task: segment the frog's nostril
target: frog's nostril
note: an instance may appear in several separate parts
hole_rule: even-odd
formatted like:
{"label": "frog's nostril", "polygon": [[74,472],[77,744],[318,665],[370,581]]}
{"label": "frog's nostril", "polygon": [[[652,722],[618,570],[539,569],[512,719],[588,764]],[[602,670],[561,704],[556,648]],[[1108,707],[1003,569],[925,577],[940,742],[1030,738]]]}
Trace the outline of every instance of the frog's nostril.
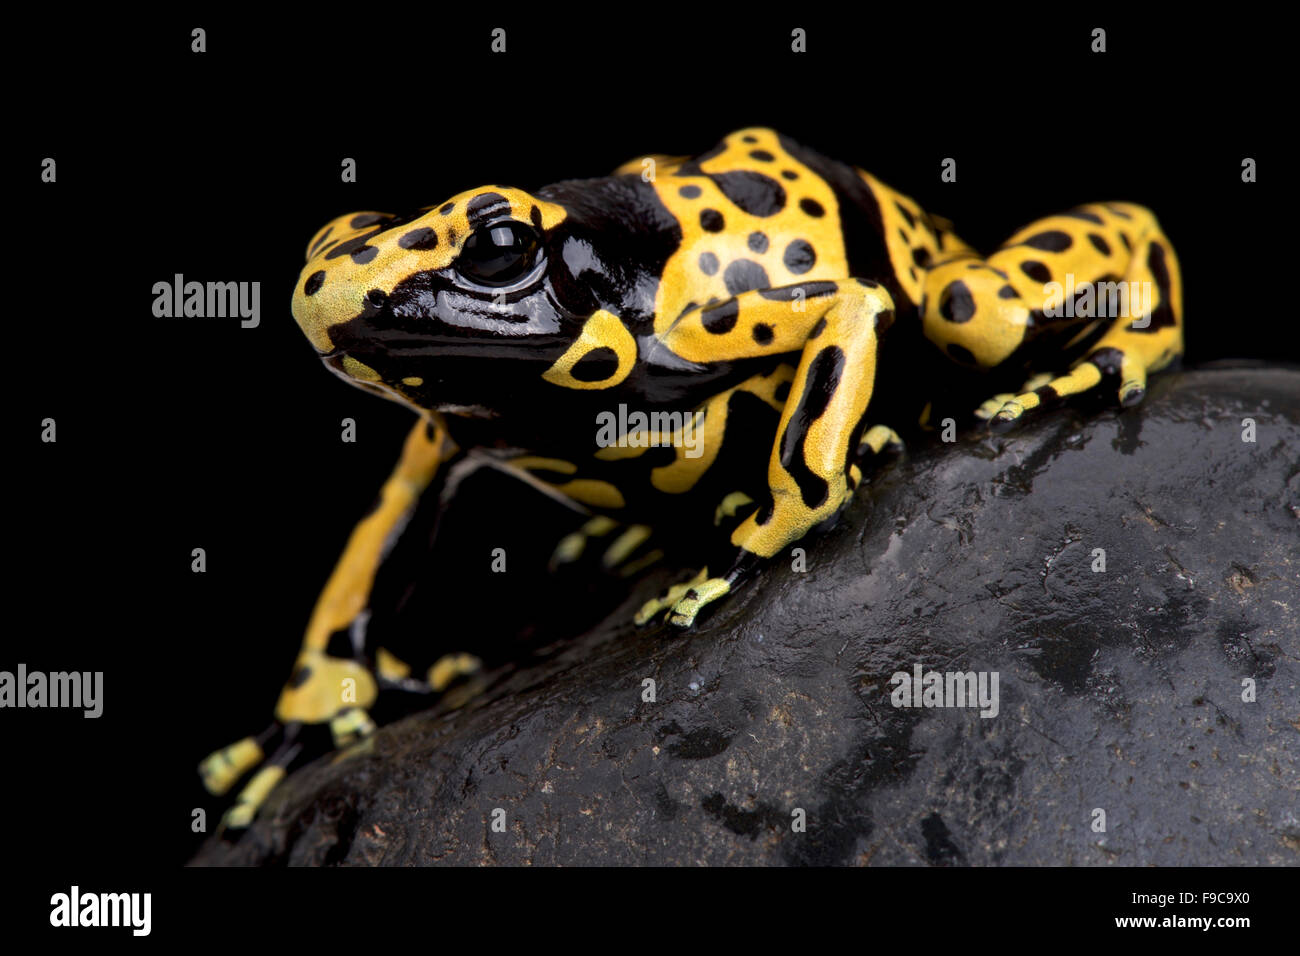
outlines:
{"label": "frog's nostril", "polygon": [[369,291],[366,297],[367,302],[373,309],[382,309],[386,303],[387,299],[387,295],[383,290],[375,288]]}

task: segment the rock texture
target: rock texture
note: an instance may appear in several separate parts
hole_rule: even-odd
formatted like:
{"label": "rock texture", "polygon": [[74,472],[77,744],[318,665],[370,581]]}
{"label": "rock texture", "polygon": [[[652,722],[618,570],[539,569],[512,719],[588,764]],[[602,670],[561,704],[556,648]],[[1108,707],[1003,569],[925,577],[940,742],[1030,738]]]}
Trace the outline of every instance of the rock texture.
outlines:
{"label": "rock texture", "polygon": [[[1047,413],[1019,432],[915,450],[882,470],[836,528],[808,546],[805,572],[782,562],[689,633],[631,628],[630,612],[666,579],[649,578],[609,620],[527,666],[495,673],[487,690],[461,709],[437,708],[383,728],[363,752],[306,766],[276,792],[259,822],[235,844],[209,839],[196,864],[842,864],[907,865],[1072,864],[1300,864],[1300,371],[1227,367],[1163,377],[1140,409],[1085,417],[1069,410]],[[926,669],[998,673],[999,713],[987,719],[971,708],[901,708],[891,705],[891,674]],[[1255,420],[1256,442],[1242,441],[1246,418]],[[1255,701],[1243,701],[1245,679],[1254,682]]]}

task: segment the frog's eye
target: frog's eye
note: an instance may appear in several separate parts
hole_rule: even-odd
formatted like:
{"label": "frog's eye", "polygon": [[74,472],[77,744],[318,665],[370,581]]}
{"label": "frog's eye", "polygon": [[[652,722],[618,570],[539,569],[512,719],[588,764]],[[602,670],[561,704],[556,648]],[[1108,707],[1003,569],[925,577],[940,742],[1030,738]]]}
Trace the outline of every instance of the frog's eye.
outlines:
{"label": "frog's eye", "polygon": [[453,267],[459,275],[477,285],[495,287],[511,285],[529,273],[536,263],[540,243],[536,232],[526,225],[512,220],[504,220],[478,228],[467,238]]}

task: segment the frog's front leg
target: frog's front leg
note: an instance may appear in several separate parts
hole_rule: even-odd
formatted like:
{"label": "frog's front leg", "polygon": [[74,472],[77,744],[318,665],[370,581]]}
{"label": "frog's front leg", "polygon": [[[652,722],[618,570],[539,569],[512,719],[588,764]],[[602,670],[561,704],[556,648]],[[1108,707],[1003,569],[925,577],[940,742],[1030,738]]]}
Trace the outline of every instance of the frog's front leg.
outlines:
{"label": "frog's front leg", "polygon": [[[215,794],[224,794],[250,769],[262,765],[240,794],[222,822],[226,827],[246,827],[267,795],[304,751],[298,735],[305,724],[328,724],[336,747],[354,742],[374,730],[367,711],[375,699],[385,666],[383,655],[373,664],[364,642],[365,611],[379,566],[452,447],[441,429],[422,421],[410,432],[397,467],[384,485],[376,508],[358,524],[313,610],[293,672],[277,703],[274,723],[258,737],[249,737],[214,752],[199,765],[206,789]],[[276,745],[268,758],[267,748]]]}
{"label": "frog's front leg", "polygon": [[984,262],[972,256],[938,264],[927,272],[922,316],[926,336],[963,364],[992,368],[1033,346],[1033,338],[1057,327],[1078,331],[1062,343],[1065,351],[1094,342],[1064,375],[1035,376],[1018,393],[994,396],[976,412],[996,431],[1006,431],[1034,409],[1087,392],[1109,380],[1117,389],[1119,404],[1130,407],[1143,399],[1148,374],[1166,367],[1182,353],[1182,282],[1174,249],[1149,210],[1132,204],[1092,204],[1039,221],[1023,229]]}
{"label": "frog's front leg", "polygon": [[[798,352],[800,356],[769,459],[767,481],[770,499],[739,523],[729,538],[734,549],[728,562],[644,606],[637,620],[643,623],[671,604],[667,619],[678,627],[689,627],[704,607],[734,590],[762,565],[814,527],[836,515],[850,497],[866,410],[873,392],[879,332],[894,320],[893,301],[886,289],[868,280],[849,279],[835,282],[809,282],[787,287],[747,292],[712,307],[687,313],[661,337],[664,345],[688,361],[729,361]],[[873,451],[889,442],[893,432],[885,428],[872,433]]]}

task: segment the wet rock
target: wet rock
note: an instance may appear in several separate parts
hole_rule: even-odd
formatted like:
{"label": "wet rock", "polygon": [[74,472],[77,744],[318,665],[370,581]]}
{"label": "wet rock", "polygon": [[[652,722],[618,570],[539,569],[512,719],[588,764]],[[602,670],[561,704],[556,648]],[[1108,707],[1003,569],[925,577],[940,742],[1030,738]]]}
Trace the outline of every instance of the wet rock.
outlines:
{"label": "wet rock", "polygon": [[[205,864],[1026,864],[1300,864],[1300,547],[1300,372],[1255,368],[1204,370],[1160,378],[1141,409],[1084,416],[1069,410],[1049,413],[1016,433],[918,449],[884,469],[836,528],[808,547],[805,573],[783,561],[690,633],[632,629],[629,614],[666,579],[648,578],[610,619],[527,667],[496,673],[486,691],[457,711],[444,706],[382,728],[365,751],[305,767],[279,789],[251,831],[233,845],[211,839],[194,862]],[[969,707],[896,707],[892,674],[925,670],[997,674],[997,716]],[[1255,421],[1255,442],[1243,442],[1244,418]]]}

